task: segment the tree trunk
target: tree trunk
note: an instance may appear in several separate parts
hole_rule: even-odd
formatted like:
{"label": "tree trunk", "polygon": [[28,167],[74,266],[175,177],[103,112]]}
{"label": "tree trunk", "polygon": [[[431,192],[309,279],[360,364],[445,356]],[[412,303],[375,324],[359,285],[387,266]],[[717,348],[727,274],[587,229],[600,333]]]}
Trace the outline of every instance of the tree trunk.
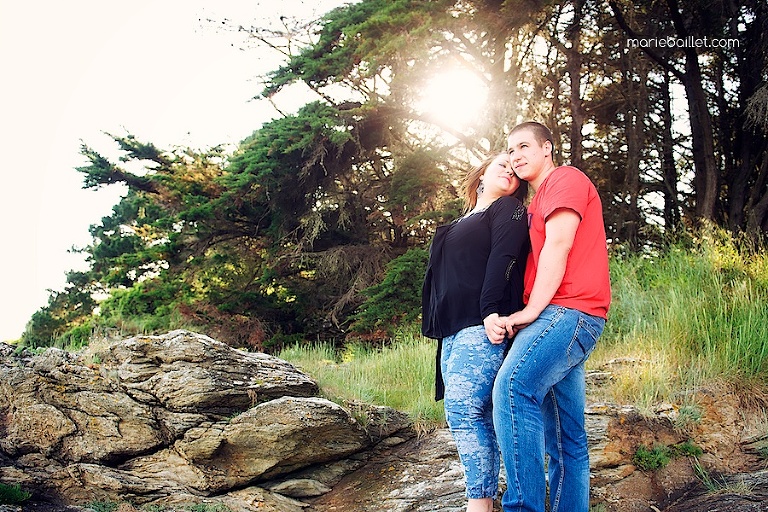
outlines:
{"label": "tree trunk", "polygon": [[[685,89],[688,102],[695,176],[696,217],[700,220],[715,220],[715,213],[716,203],[719,192],[718,170],[714,152],[715,145],[712,118],[708,109],[706,94],[703,87],[701,69],[696,48],[688,47],[684,49],[685,59],[685,71],[681,77]],[[679,37],[684,39],[689,35],[684,22],[676,0],[667,0],[672,20]]]}
{"label": "tree trunk", "polygon": [[568,38],[570,45],[567,55],[567,67],[570,84],[570,94],[569,99],[572,122],[570,127],[571,165],[583,170],[583,135],[582,131],[585,119],[585,115],[581,95],[581,75],[583,58],[580,49],[580,42],[582,18],[584,4],[583,0],[574,0],[574,13],[572,22],[568,30]]}
{"label": "tree trunk", "polygon": [[[764,56],[768,47],[755,32],[749,33],[742,33],[738,25],[739,4],[731,0],[726,3],[731,21],[728,27],[730,37],[740,40],[742,44],[732,50],[735,57],[732,61],[740,86],[738,90],[738,103],[732,108],[722,99],[720,109],[722,118],[730,120],[730,124],[722,123],[724,127],[719,135],[728,167],[725,185],[728,195],[727,213],[729,229],[735,232],[747,230],[759,235],[760,228],[764,223],[764,208],[765,200],[760,197],[768,192],[765,188],[765,161],[768,156],[768,129],[750,123],[749,105],[764,84],[763,78],[764,66],[757,64],[766,61]],[[764,6],[762,10],[755,9],[757,18],[763,18],[763,23],[755,23],[755,27],[766,24],[768,13]]]}
{"label": "tree trunk", "polygon": [[663,105],[661,110],[663,122],[662,133],[661,164],[662,168],[664,203],[664,218],[665,228],[669,230],[675,229],[679,225],[681,217],[677,186],[679,179],[675,163],[674,150],[674,141],[672,133],[672,111],[670,87],[670,74],[666,72],[661,87]]}
{"label": "tree trunk", "polygon": [[768,230],[768,155],[764,154],[760,171],[755,184],[752,189],[749,201],[746,208],[747,214],[747,230],[751,233],[764,235]]}
{"label": "tree trunk", "polygon": [[645,66],[639,65],[636,52],[632,51],[622,57],[624,63],[623,76],[624,87],[627,99],[627,108],[625,114],[624,130],[627,144],[626,165],[623,188],[627,195],[627,213],[621,227],[622,238],[628,243],[628,247],[633,251],[637,249],[639,245],[638,237],[639,233],[640,219],[638,204],[640,193],[640,169],[643,135],[643,120],[647,114],[647,91],[645,85],[648,78]]}

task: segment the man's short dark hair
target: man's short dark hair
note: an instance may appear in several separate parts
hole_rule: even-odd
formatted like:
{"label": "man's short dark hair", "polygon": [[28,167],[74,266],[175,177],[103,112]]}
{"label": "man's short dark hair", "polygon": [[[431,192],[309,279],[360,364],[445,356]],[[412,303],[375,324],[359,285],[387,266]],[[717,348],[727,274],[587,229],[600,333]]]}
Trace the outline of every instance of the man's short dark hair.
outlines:
{"label": "man's short dark hair", "polygon": [[517,125],[509,132],[509,136],[519,131],[526,130],[531,131],[539,144],[542,145],[545,141],[549,141],[553,147],[552,152],[554,155],[554,145],[553,136],[549,128],[547,128],[544,124],[533,121],[527,121]]}

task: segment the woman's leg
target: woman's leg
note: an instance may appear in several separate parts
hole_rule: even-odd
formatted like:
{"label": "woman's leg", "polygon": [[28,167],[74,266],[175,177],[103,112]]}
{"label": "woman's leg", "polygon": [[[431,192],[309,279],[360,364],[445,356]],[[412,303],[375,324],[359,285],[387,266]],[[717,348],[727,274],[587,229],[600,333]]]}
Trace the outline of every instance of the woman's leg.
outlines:
{"label": "woman's leg", "polygon": [[468,499],[468,502],[466,512],[493,512],[493,498],[483,498],[481,499]]}
{"label": "woman's leg", "polygon": [[466,494],[470,501],[468,511],[482,511],[495,497],[498,490],[498,479],[500,467],[500,456],[493,425],[491,393],[495,376],[504,358],[504,344],[491,344],[482,325],[467,328],[452,336],[443,339],[441,364],[445,388],[444,403],[447,423],[454,438],[466,478]]}

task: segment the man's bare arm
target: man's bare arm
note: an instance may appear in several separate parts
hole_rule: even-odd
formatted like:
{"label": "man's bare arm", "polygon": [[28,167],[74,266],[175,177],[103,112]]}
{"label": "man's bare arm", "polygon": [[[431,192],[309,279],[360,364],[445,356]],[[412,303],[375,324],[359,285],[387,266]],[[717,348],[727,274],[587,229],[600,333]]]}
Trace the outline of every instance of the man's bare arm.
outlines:
{"label": "man's bare arm", "polygon": [[561,208],[552,213],[545,222],[546,238],[540,254],[536,275],[529,299],[525,308],[511,315],[506,318],[506,326],[508,333],[512,335],[535,320],[544,309],[548,306],[562,282],[565,273],[568,256],[572,247],[581,218],[573,209]]}

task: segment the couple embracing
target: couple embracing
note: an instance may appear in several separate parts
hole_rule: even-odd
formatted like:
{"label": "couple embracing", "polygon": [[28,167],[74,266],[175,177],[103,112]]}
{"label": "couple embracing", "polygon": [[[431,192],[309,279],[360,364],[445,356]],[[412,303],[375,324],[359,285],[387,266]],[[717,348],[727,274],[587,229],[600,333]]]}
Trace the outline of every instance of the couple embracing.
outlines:
{"label": "couple embracing", "polygon": [[[503,512],[543,512],[548,498],[550,512],[587,512],[589,508],[589,462],[584,416],[586,398],[584,365],[603,330],[611,299],[607,246],[600,198],[590,179],[576,167],[554,165],[551,130],[537,122],[525,122],[510,130],[507,151],[486,160],[467,175],[463,184],[466,215],[438,229],[432,243],[422,296],[422,334],[438,340],[436,372],[436,399],[443,399],[448,426],[456,443],[466,479],[467,512],[491,512],[498,490],[501,459],[506,472],[507,488],[502,498]],[[527,208],[524,204],[529,186],[535,192]]]}

